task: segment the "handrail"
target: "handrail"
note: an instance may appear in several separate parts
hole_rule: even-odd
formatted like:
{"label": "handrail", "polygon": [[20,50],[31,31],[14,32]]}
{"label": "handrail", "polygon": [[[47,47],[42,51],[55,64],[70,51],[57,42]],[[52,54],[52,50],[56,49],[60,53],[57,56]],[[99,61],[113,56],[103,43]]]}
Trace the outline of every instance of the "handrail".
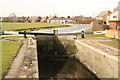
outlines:
{"label": "handrail", "polygon": [[85,32],[83,31],[79,33],[58,33],[58,30],[53,30],[53,33],[43,33],[29,32],[25,32],[27,31],[22,32],[18,32],[8,31],[4,31],[4,34],[24,34],[24,38],[27,38],[26,35],[35,35],[35,36],[39,35],[43,35],[56,36],[69,35],[77,35],[75,36],[79,35],[83,35],[84,37],[84,34],[105,34],[105,31],[101,31],[89,32]]}

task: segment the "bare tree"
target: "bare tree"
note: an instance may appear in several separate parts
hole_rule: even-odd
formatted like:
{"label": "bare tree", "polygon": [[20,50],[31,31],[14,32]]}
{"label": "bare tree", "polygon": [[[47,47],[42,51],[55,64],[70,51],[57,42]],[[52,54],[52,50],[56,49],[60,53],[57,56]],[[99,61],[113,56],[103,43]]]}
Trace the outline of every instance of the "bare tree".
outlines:
{"label": "bare tree", "polygon": [[17,17],[15,13],[10,13],[8,17],[9,18],[9,22],[17,22]]}
{"label": "bare tree", "polygon": [[81,14],[80,17],[85,17],[85,16]]}
{"label": "bare tree", "polygon": [[54,15],[56,19],[58,17],[56,13],[54,13],[53,17]]}

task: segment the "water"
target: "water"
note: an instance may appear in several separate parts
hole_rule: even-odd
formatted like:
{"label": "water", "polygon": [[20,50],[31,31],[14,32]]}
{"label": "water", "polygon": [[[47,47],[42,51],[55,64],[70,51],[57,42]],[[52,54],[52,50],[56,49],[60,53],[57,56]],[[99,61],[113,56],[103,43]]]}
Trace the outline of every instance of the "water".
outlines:
{"label": "water", "polygon": [[69,33],[75,33],[79,32],[88,28],[90,28],[90,26],[84,26],[80,25],[82,26],[78,25],[74,25],[73,27],[69,27],[59,28],[47,30],[36,31],[32,31],[32,32],[41,33],[53,33],[53,30],[58,30],[59,35],[60,34]]}
{"label": "water", "polygon": [[51,36],[40,36],[37,41],[38,60],[39,66],[39,78],[42,80],[50,80],[48,79],[53,80],[69,80],[71,79],[76,80],[80,78],[95,78],[96,76],[91,72],[82,64],[76,59],[74,57],[74,53],[76,53],[77,49],[75,48],[78,48],[74,45],[74,41],[72,40],[68,40],[61,38],[63,39],[58,39],[57,37]]}
{"label": "water", "polygon": [[67,79],[74,78],[94,78],[94,76],[87,70],[88,69],[84,67],[86,66],[84,66],[78,61],[74,58],[61,58],[57,57],[59,58],[53,57],[55,58],[50,57],[52,58],[47,58],[41,59],[40,64],[41,65],[40,68],[40,78],[69,78]]}

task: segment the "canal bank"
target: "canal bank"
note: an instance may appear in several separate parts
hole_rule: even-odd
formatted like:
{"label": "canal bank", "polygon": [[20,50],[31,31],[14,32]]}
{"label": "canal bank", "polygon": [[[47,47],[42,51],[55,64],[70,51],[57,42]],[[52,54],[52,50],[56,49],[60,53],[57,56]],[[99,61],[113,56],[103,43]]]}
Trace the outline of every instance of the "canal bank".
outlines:
{"label": "canal bank", "polygon": [[[118,56],[119,58],[118,50],[116,50],[108,46],[101,44],[97,42],[95,42],[99,39],[92,40],[88,39],[90,40],[86,39],[88,40],[82,39],[76,39],[75,42],[76,47],[77,45],[77,50],[78,50],[76,54],[75,55],[76,58],[90,70],[100,78],[104,80],[105,79],[109,80],[110,79],[118,80],[119,76],[119,60]],[[96,43],[99,46],[95,47]]]}

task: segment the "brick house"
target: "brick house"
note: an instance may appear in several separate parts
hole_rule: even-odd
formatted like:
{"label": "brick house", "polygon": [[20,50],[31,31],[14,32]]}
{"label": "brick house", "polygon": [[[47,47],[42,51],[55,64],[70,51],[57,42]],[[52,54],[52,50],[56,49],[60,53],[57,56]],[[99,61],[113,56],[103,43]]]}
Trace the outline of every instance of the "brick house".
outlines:
{"label": "brick house", "polygon": [[107,25],[109,25],[109,21],[116,20],[118,20],[118,7],[116,7],[115,9],[114,7],[113,13],[108,16],[107,17],[107,21],[106,19]]}
{"label": "brick house", "polygon": [[109,11],[103,11],[96,16],[96,20],[105,21],[107,20],[107,16],[108,16],[113,12]]}
{"label": "brick house", "polygon": [[82,24],[91,24],[91,22],[95,21],[95,19],[91,17],[86,17],[76,16],[70,19],[74,20],[73,21],[73,23]]}
{"label": "brick house", "polygon": [[38,20],[39,16],[31,16],[33,17],[29,17],[27,18],[28,22],[33,23],[34,23]]}
{"label": "brick house", "polygon": [[118,38],[120,39],[120,35],[119,37],[120,33],[120,18],[117,16],[120,16],[118,9],[117,11],[113,12],[114,13],[110,15],[109,26],[109,30],[106,30],[106,34],[105,34],[107,37]]}
{"label": "brick house", "polygon": [[41,21],[42,23],[47,22],[48,16],[46,16],[42,18]]}
{"label": "brick house", "polygon": [[47,20],[48,23],[51,23],[51,21],[53,18],[57,18],[54,16],[50,16]]}

